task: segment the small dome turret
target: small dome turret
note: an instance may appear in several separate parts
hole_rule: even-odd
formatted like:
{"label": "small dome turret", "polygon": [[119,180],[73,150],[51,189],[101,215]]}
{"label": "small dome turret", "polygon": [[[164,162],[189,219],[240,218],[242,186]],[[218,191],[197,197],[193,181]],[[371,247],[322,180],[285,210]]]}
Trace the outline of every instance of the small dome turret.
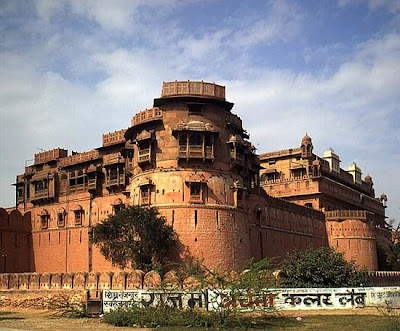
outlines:
{"label": "small dome turret", "polygon": [[372,182],[372,178],[368,173],[367,175],[364,179],[365,182],[369,184],[373,183]]}
{"label": "small dome turret", "polygon": [[308,136],[307,132],[304,137],[302,139],[302,145],[304,144],[308,144],[312,143],[312,140],[310,136]]}
{"label": "small dome turret", "polygon": [[302,153],[302,158],[309,158],[311,157],[313,148],[312,141],[311,137],[306,133],[306,134],[302,139],[301,145]]}

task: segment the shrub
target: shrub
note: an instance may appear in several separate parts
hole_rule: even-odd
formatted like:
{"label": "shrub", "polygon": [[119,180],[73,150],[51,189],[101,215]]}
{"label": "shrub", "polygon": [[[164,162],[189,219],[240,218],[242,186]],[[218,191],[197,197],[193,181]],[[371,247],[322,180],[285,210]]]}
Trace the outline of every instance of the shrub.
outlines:
{"label": "shrub", "polygon": [[349,262],[345,260],[343,254],[331,248],[325,247],[315,249],[311,249],[301,252],[295,251],[288,255],[282,264],[281,273],[281,284],[285,287],[351,287],[364,286],[368,284],[368,273],[364,270],[358,270],[354,262]]}
{"label": "shrub", "polygon": [[149,327],[166,326],[182,326],[209,327],[216,324],[217,318],[215,314],[211,313],[203,313],[197,310],[180,310],[172,307],[160,305],[156,307],[144,307],[142,308],[134,306],[129,308],[120,308],[105,314],[104,318],[107,323],[117,326],[132,326],[136,325]]}

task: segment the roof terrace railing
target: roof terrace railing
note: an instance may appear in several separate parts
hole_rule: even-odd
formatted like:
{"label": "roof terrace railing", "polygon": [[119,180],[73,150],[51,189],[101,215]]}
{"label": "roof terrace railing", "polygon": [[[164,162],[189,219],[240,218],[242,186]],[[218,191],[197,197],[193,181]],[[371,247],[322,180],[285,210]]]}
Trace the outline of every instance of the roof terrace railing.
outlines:
{"label": "roof terrace railing", "polygon": [[67,156],[68,151],[63,149],[58,148],[50,150],[41,152],[34,155],[34,164],[39,164],[65,157]]}
{"label": "roof terrace railing", "polygon": [[62,159],[61,159],[59,164],[61,167],[64,166],[68,166],[74,164],[85,162],[96,159],[100,158],[100,153],[96,150],[91,150],[93,151],[89,151],[81,153],[77,153],[66,157]]}
{"label": "roof terrace railing", "polygon": [[189,80],[187,81],[163,82],[161,97],[175,96],[180,95],[187,95],[204,96],[216,98],[220,99],[225,100],[225,87],[214,83],[209,83],[201,81],[191,81]]}
{"label": "roof terrace railing", "polygon": [[131,127],[145,122],[149,122],[154,120],[158,120],[162,119],[162,111],[160,108],[154,107],[156,108],[147,109],[138,113],[132,117],[131,123]]}
{"label": "roof terrace railing", "polygon": [[126,129],[121,129],[121,130],[104,134],[102,136],[102,146],[108,146],[120,143],[125,142],[125,138],[124,135],[126,131]]}

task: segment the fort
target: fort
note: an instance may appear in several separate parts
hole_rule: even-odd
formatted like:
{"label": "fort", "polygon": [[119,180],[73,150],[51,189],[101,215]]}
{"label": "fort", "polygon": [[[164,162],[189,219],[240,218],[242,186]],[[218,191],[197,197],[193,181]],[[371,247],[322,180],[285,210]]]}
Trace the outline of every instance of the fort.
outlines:
{"label": "fort", "polygon": [[309,247],[332,246],[345,253],[346,258],[355,260],[357,264],[370,270],[378,270],[377,243],[389,246],[391,233],[385,222],[385,210],[386,196],[376,199],[371,176],[361,179],[361,170],[354,164],[347,170],[341,170],[339,156],[331,150],[320,157],[314,154],[312,140],[307,134],[298,146],[290,149],[257,155],[240,118],[232,112],[233,104],[225,100],[225,87],[201,81],[163,82],[161,97],[154,99],[153,106],[134,115],[128,128],[102,135],[102,145],[88,152],[68,154],[67,150],[60,148],[35,154],[33,165],[25,167],[25,172],[16,178],[16,207],[9,209],[0,209],[0,273],[72,274],[76,273],[119,272],[119,268],[103,257],[98,248],[89,242],[91,228],[128,204],[156,207],[176,232],[184,253],[203,260],[208,267],[227,269],[243,263],[250,258],[281,257],[294,249],[303,250]]}

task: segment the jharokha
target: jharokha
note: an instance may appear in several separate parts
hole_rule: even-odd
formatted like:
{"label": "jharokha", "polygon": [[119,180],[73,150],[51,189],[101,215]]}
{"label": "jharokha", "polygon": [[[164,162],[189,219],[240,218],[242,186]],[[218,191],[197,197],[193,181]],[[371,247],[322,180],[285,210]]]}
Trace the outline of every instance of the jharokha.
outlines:
{"label": "jharokha", "polygon": [[344,253],[347,259],[354,259],[359,266],[377,271],[377,245],[389,245],[391,234],[385,223],[385,209],[386,197],[375,198],[372,179],[369,175],[362,181],[360,169],[354,164],[347,170],[341,169],[339,156],[332,150],[326,151],[322,157],[314,155],[312,139],[307,135],[294,148],[257,155],[240,118],[232,112],[233,104],[225,100],[225,87],[205,82],[183,81],[163,83],[161,97],[154,99],[153,108],[142,111],[133,116],[129,128],[103,135],[101,146],[90,151],[68,154],[67,150],[59,148],[35,154],[34,161],[16,181],[16,208],[0,209],[0,272],[74,273],[118,270],[89,240],[92,227],[128,204],[156,207],[177,233],[182,253],[201,259],[210,268],[229,268],[243,263],[250,258],[281,257],[294,249],[303,250],[309,247],[332,246]]}

